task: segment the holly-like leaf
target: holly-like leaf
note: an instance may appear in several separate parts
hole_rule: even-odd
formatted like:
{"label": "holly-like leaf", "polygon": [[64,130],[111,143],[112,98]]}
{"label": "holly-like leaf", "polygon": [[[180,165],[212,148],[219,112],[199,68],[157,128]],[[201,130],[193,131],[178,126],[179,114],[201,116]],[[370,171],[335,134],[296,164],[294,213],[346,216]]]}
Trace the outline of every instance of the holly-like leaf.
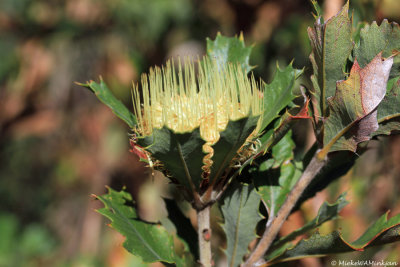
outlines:
{"label": "holly-like leaf", "polygon": [[214,154],[211,158],[213,162],[210,173],[209,178],[210,183],[214,183],[219,179],[231,162],[233,158],[237,155],[238,150],[242,147],[246,140],[256,127],[260,116],[251,116],[240,119],[236,121],[229,121],[224,131],[220,132],[220,137],[216,144],[213,145]]}
{"label": "holly-like leaf", "polygon": [[324,23],[321,23],[322,17],[317,18],[313,28],[308,28],[308,34],[311,42],[312,50],[310,58],[313,68],[313,74],[311,78],[314,89],[313,93],[316,98],[318,103],[315,109],[318,113],[318,116],[324,116],[327,111],[326,98],[335,95],[336,81],[344,79],[345,75],[343,71],[344,67],[353,47],[352,38],[352,28],[351,21],[348,15],[349,2],[347,2],[339,13]]}
{"label": "holly-like leaf", "polygon": [[174,178],[190,192],[198,188],[202,180],[202,174],[203,158],[207,154],[203,152],[203,146],[206,142],[201,138],[199,128],[194,129],[191,133],[176,133],[164,126],[162,129],[154,129],[152,135],[139,139],[138,144],[144,147],[148,147],[145,149],[150,152],[154,158],[162,162],[164,166]]}
{"label": "holly-like leaf", "polygon": [[322,235],[317,231],[308,239],[301,240],[300,242],[290,248],[285,249],[279,256],[274,252],[273,257],[267,256],[269,265],[279,262],[293,260],[306,257],[320,257],[329,254],[334,254],[355,251],[362,251],[366,248],[385,244],[395,242],[400,240],[400,214],[395,216],[388,220],[386,213],[367,229],[365,233],[360,238],[353,242],[349,242],[343,239],[343,238],[338,230],[326,235]]}
{"label": "holly-like leaf", "polygon": [[291,137],[291,132],[288,132],[272,149],[272,157],[260,163],[257,170],[251,172],[254,179],[254,183],[257,189],[257,191],[261,196],[265,203],[268,211],[268,216],[275,216],[279,210],[286,198],[288,193],[289,193],[300,176],[302,174],[291,161],[293,158],[293,150],[295,145]]}
{"label": "holly-like leaf", "polygon": [[382,135],[390,135],[394,131],[400,131],[400,78],[396,78],[392,81],[394,86],[391,86],[391,90],[389,90],[384,98],[378,107],[378,112],[377,117],[379,124],[379,129],[373,133],[373,136]]}
{"label": "holly-like leaf", "polygon": [[132,128],[137,124],[137,120],[133,113],[130,112],[123,103],[116,98],[101,78],[100,83],[98,83],[91,81],[85,84],[77,83],[80,85],[91,90],[96,95],[99,100],[110,108],[114,114],[122,120],[131,128]]}
{"label": "holly-like leaf", "polygon": [[235,37],[226,37],[218,33],[215,40],[207,39],[207,55],[212,58],[220,62],[220,66],[224,66],[228,63],[239,63],[247,73],[253,68],[249,64],[249,60],[252,48],[252,46],[246,47],[244,41],[243,36],[244,35],[240,34],[239,38]]}
{"label": "holly-like leaf", "polygon": [[288,235],[281,238],[273,243],[271,250],[275,249],[280,247],[288,242],[293,241],[297,237],[308,232],[309,231],[318,227],[327,221],[336,219],[338,217],[338,213],[342,210],[344,206],[348,204],[345,198],[345,193],[340,195],[336,202],[331,204],[324,202],[321,206],[316,217],[311,221],[307,223],[302,227],[294,231]]}
{"label": "holly-like leaf", "polygon": [[242,263],[243,257],[247,252],[249,243],[257,237],[255,232],[256,224],[262,219],[258,211],[260,200],[260,196],[255,191],[253,185],[241,184],[237,183],[231,185],[226,194],[220,207],[224,218],[224,223],[222,226],[225,232],[227,239],[227,247],[225,251],[228,259],[228,267],[235,267]]}
{"label": "holly-like leaf", "polygon": [[175,253],[173,237],[164,227],[159,224],[148,223],[141,220],[138,216],[134,207],[132,207],[132,198],[130,194],[124,191],[118,192],[110,188],[108,188],[108,194],[100,196],[95,196],[104,204],[104,208],[98,209],[98,212],[111,220],[110,226],[122,234],[126,239],[123,245],[129,252],[139,257],[145,262],[149,263],[153,262],[178,263],[183,260]]}
{"label": "holly-like leaf", "polygon": [[264,110],[263,117],[260,129],[263,130],[275,119],[282,110],[290,104],[295,97],[292,92],[295,84],[295,80],[301,75],[302,71],[293,68],[292,64],[289,64],[286,68],[282,70],[277,65],[277,70],[271,83],[265,85],[263,93],[264,95]]}
{"label": "holly-like leaf", "polygon": [[377,112],[376,108],[385,96],[387,83],[389,77],[389,73],[393,62],[393,58],[389,58],[384,60],[379,53],[365,68],[361,68],[356,60],[351,70],[350,75],[347,80],[338,82],[335,96],[329,99],[329,104],[330,114],[324,124],[324,146],[322,153],[326,155],[330,151],[348,150],[355,151],[358,143],[369,140],[372,133],[378,129]]}
{"label": "holly-like leaf", "polygon": [[[354,55],[361,67],[366,66],[377,54],[382,53],[382,56],[386,58],[391,56],[400,52],[400,26],[396,23],[389,23],[385,18],[379,27],[375,21],[371,25],[367,25],[360,31],[360,40],[359,44],[355,47],[354,51]],[[395,56],[394,61],[390,77],[394,77],[400,75],[400,56]]]}

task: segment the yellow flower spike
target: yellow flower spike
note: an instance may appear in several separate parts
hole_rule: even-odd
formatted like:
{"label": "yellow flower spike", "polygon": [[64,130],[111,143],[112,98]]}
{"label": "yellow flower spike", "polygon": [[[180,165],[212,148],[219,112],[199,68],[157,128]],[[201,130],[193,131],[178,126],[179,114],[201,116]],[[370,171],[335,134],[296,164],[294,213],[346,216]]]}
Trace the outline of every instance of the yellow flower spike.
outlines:
{"label": "yellow flower spike", "polygon": [[[203,171],[209,171],[213,163],[211,159],[214,153],[212,146],[217,143],[220,137],[220,132],[224,131],[230,121],[236,121],[243,118],[253,116],[260,116],[259,123],[262,119],[263,107],[263,95],[260,89],[260,84],[255,81],[254,76],[248,78],[244,69],[238,64],[219,65],[216,61],[206,57],[196,63],[186,58],[175,67],[173,61],[168,61],[166,65],[161,68],[157,67],[150,69],[149,74],[142,75],[142,103],[140,99],[139,85],[134,86],[133,93],[134,112],[138,121],[135,131],[142,137],[151,136],[155,129],[166,127],[175,133],[189,133],[199,127],[201,137],[205,142],[202,149],[205,153]],[[258,126],[250,136],[245,144],[258,133]]]}
{"label": "yellow flower spike", "polygon": [[182,133],[189,132],[200,126],[201,137],[211,145],[219,140],[219,132],[223,131],[230,120],[237,120],[250,115],[255,116],[262,114],[262,95],[253,76],[249,79],[241,67],[231,64],[220,68],[216,61],[205,58],[204,61],[197,63],[198,75],[196,76],[194,64],[191,60],[185,59],[183,65],[179,64],[177,73],[172,61],[167,62],[166,67],[150,69],[149,74],[142,74],[142,87],[143,103],[140,102],[139,85],[133,87],[134,112],[138,120],[137,132],[144,136],[152,135],[153,129],[159,129],[166,126],[176,133]]}

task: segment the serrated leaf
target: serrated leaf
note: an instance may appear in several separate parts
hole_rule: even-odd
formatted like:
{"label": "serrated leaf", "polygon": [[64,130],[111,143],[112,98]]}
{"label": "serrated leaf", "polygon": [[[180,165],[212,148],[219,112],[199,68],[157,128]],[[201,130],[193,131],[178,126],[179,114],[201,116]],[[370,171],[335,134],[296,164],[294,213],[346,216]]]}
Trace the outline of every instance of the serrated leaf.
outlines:
{"label": "serrated leaf", "polygon": [[379,129],[373,133],[373,136],[382,135],[389,135],[395,131],[400,131],[400,78],[396,78],[392,80],[393,85],[384,98],[378,107],[378,112],[377,117],[379,124]]}
{"label": "serrated leaf", "polygon": [[210,173],[209,178],[210,183],[215,183],[221,176],[232,160],[236,156],[239,149],[244,144],[246,140],[256,127],[260,116],[251,116],[240,119],[236,121],[229,121],[224,131],[220,132],[220,137],[216,144],[213,145],[214,153],[213,157],[211,158],[213,162]]}
{"label": "serrated leaf", "polygon": [[[377,54],[382,53],[382,56],[386,58],[392,56],[392,54],[400,52],[400,26],[396,23],[389,23],[385,18],[379,26],[374,21],[371,25],[367,25],[360,31],[360,42],[356,46],[354,50],[354,54],[357,60],[361,67],[366,66]],[[400,56],[396,56],[394,59],[394,62],[390,76],[393,77],[400,75]]]}
{"label": "serrated leaf", "polygon": [[250,173],[252,174],[257,191],[259,193],[266,204],[269,216],[275,216],[285,200],[288,194],[302,173],[300,172],[290,160],[293,159],[293,150],[295,146],[291,138],[291,132],[288,132],[272,149],[272,157],[260,163],[257,171]]}
{"label": "serrated leaf", "polygon": [[176,180],[190,192],[199,187],[202,180],[202,174],[203,158],[207,154],[203,152],[202,146],[206,143],[201,137],[199,128],[194,129],[191,133],[176,133],[164,126],[162,129],[154,129],[152,135],[139,139],[138,144],[145,147],[151,153],[153,157],[162,162],[164,166]]}
{"label": "serrated leaf", "polygon": [[100,80],[100,83],[98,83],[91,81],[86,84],[82,84],[78,83],[78,84],[91,90],[96,95],[99,100],[110,108],[114,114],[122,120],[132,129],[137,123],[136,116],[127,109],[125,105],[114,96],[103,80]]}
{"label": "serrated leaf", "polygon": [[330,114],[324,124],[324,145],[323,152],[345,150],[355,151],[358,143],[369,140],[372,133],[378,129],[377,112],[376,108],[385,96],[387,83],[393,59],[389,58],[385,60],[382,59],[381,54],[378,54],[365,68],[361,68],[356,60],[351,70],[350,75],[347,80],[338,82],[336,92],[334,97],[328,99]]}
{"label": "serrated leaf", "polygon": [[308,28],[308,33],[312,48],[312,52],[310,58],[313,68],[313,74],[311,78],[314,89],[314,94],[319,105],[316,107],[318,111],[318,116],[322,116],[326,114],[327,105],[326,104],[326,98],[335,95],[336,81],[344,79],[345,76],[343,71],[344,67],[353,47],[352,38],[352,28],[351,21],[348,15],[349,2],[347,2],[339,13],[324,23],[321,23],[322,18],[318,16],[313,28]]}
{"label": "serrated leaf", "polygon": [[135,208],[128,203],[133,201],[130,194],[124,191],[118,192],[110,188],[107,194],[100,196],[95,196],[104,204],[104,208],[98,209],[98,212],[111,220],[110,226],[127,238],[123,244],[128,251],[136,256],[141,257],[143,261],[148,263],[155,262],[174,263],[183,260],[175,254],[173,236],[169,234],[165,228],[158,224],[148,223],[141,220],[137,215]]}
{"label": "serrated leaf", "polygon": [[293,241],[297,237],[308,232],[309,231],[318,227],[327,221],[336,219],[338,217],[338,213],[342,210],[344,206],[348,204],[345,198],[346,194],[345,193],[340,195],[336,202],[331,204],[324,202],[319,209],[317,216],[311,221],[307,223],[302,227],[294,231],[288,235],[281,238],[273,243],[271,250],[279,248],[288,242]]}
{"label": "serrated leaf", "polygon": [[286,249],[283,253],[273,258],[268,258],[269,264],[272,264],[283,261],[288,261],[306,257],[318,257],[330,254],[334,254],[355,251],[362,251],[366,248],[379,245],[395,242],[400,240],[400,214],[395,216],[388,220],[386,213],[367,229],[363,235],[360,238],[353,242],[349,242],[343,239],[343,238],[338,230],[326,235],[322,235],[317,231],[308,239],[301,240],[301,241],[291,248]]}
{"label": "serrated leaf", "polygon": [[249,244],[256,236],[255,228],[261,217],[258,211],[260,200],[260,196],[255,191],[253,185],[241,184],[236,183],[231,185],[226,194],[220,207],[222,213],[224,218],[224,223],[222,226],[227,238],[227,247],[225,251],[228,261],[228,267],[239,266],[242,262],[243,256],[247,253]]}
{"label": "serrated leaf", "polygon": [[218,33],[215,40],[207,39],[207,55],[211,58],[213,58],[219,62],[221,66],[225,66],[228,62],[235,63],[240,63],[243,68],[248,72],[253,68],[249,64],[249,60],[252,48],[253,47],[246,47],[244,41],[242,33],[239,38],[235,37],[226,37]]}
{"label": "serrated leaf", "polygon": [[260,129],[263,130],[275,119],[284,108],[290,104],[295,97],[292,92],[294,87],[295,81],[300,75],[302,71],[293,68],[292,63],[286,67],[286,68],[282,70],[277,65],[277,70],[271,83],[265,85],[263,93],[264,95],[264,110],[263,117]]}

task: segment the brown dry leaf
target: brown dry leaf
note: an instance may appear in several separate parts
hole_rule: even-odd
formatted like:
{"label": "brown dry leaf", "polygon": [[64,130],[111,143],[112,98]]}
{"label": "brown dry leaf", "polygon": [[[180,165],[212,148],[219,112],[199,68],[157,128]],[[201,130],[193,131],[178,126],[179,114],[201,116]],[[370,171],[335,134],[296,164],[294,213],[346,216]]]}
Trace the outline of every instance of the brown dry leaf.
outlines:
{"label": "brown dry leaf", "polygon": [[377,118],[377,107],[384,97],[386,93],[386,87],[390,72],[393,62],[393,58],[383,59],[380,52],[365,68],[361,68],[356,60],[351,70],[350,75],[347,80],[338,82],[335,96],[328,99],[330,115],[325,122],[323,154],[333,151],[346,150],[355,151],[358,143],[369,140],[371,134],[379,128]]}

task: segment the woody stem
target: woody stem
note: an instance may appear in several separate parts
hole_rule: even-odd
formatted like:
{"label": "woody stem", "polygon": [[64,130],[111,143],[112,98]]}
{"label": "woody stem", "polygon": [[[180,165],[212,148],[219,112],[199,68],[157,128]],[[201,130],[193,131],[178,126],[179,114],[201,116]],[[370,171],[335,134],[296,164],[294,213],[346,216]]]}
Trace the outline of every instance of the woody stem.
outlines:
{"label": "woody stem", "polygon": [[200,262],[203,267],[212,267],[211,239],[210,216],[210,211],[211,207],[212,206],[208,205],[201,210],[197,210],[198,237],[199,241],[199,246]]}

